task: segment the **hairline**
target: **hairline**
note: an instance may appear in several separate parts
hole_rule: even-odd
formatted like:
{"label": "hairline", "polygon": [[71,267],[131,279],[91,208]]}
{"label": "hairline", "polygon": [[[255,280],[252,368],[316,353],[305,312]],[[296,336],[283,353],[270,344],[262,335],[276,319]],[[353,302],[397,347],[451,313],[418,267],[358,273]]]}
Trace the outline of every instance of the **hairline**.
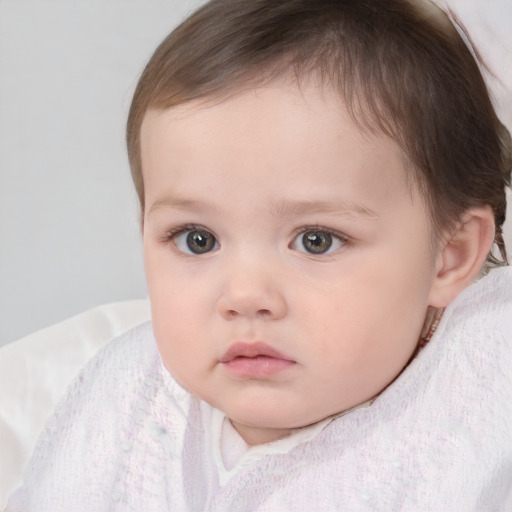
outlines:
{"label": "hairline", "polygon": [[[301,91],[309,85],[331,89],[338,101],[340,108],[344,108],[355,125],[362,133],[371,137],[386,137],[392,140],[398,147],[403,158],[402,169],[411,201],[413,200],[415,191],[421,200],[422,206],[426,209],[431,234],[430,239],[430,246],[431,256],[437,250],[444,231],[436,222],[434,207],[431,203],[427,184],[421,172],[408,153],[406,145],[401,141],[400,136],[402,130],[398,122],[393,125],[395,136],[380,125],[379,121],[369,108],[357,111],[351,107],[347,98],[332,79],[325,78],[317,69],[311,69],[303,73],[298,73],[292,62],[288,62],[283,65],[273,64],[274,73],[266,73],[263,77],[258,75],[258,68],[249,69],[236,80],[219,89],[209,93],[193,95],[171,103],[164,97],[155,97],[149,102],[141,117],[138,132],[139,139],[138,143],[140,174],[142,181],[142,191],[144,192],[140,134],[142,130],[142,126],[149,112],[161,113],[182,108],[184,112],[189,110],[191,106],[199,110],[217,105],[234,97],[249,91],[269,86],[279,82],[295,87]],[[144,219],[145,199],[141,204],[141,219]]]}

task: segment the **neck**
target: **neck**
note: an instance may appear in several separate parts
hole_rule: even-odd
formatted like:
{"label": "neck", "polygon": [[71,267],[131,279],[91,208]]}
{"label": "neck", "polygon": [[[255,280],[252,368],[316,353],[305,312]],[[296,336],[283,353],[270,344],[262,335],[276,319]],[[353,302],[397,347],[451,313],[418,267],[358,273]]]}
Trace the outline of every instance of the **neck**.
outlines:
{"label": "neck", "polygon": [[250,446],[265,444],[282,439],[289,436],[295,429],[283,429],[259,427],[245,425],[232,420],[230,420],[232,425],[245,442]]}

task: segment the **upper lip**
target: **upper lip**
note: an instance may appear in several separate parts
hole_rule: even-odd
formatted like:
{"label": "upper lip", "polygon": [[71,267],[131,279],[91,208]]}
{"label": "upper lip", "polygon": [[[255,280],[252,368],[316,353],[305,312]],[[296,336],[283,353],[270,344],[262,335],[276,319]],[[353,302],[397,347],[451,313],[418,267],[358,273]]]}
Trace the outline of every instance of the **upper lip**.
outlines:
{"label": "upper lip", "polygon": [[221,358],[219,362],[224,363],[228,362],[238,357],[247,357],[252,358],[258,356],[264,356],[287,360],[291,360],[289,357],[283,354],[264,342],[259,341],[255,342],[245,342],[239,341],[232,344]]}

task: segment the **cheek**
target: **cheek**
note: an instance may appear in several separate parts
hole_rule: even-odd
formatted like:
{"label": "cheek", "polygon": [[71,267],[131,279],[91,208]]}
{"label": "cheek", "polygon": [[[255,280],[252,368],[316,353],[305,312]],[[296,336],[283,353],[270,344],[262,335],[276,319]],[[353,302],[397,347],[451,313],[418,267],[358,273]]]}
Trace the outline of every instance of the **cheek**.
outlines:
{"label": "cheek", "polygon": [[153,329],[159,352],[165,367],[181,385],[186,389],[192,390],[197,379],[195,378],[196,372],[203,366],[199,355],[205,352],[200,345],[202,340],[198,327],[199,322],[188,305],[174,298],[166,301],[152,300],[152,315]]}
{"label": "cheek", "polygon": [[154,267],[147,273],[147,279],[151,305],[151,313],[154,333],[161,356],[166,368],[174,374],[181,368],[187,368],[192,357],[197,348],[194,342],[198,340],[198,328],[201,322],[197,308],[197,301],[191,292],[191,287],[186,285],[179,279],[168,275],[164,272],[159,273],[158,268]]}
{"label": "cheek", "polygon": [[392,360],[395,356],[401,360],[415,347],[427,309],[429,282],[419,271],[402,272],[403,264],[386,262],[383,259],[367,266],[355,267],[334,285],[325,287],[322,294],[316,294],[309,302],[309,308],[302,313],[311,336],[316,336],[319,357],[336,358],[343,354],[348,366],[362,364],[361,361],[380,360],[384,351]]}
{"label": "cheek", "polygon": [[153,324],[157,341],[170,345],[187,345],[184,341],[188,339],[188,345],[192,345],[198,338],[197,333],[202,331],[206,328],[204,314],[202,314],[201,299],[188,289],[183,289],[180,283],[173,282],[171,286],[161,282],[150,290],[150,298]]}
{"label": "cheek", "polygon": [[152,246],[148,241],[144,248],[144,258],[146,277],[150,299],[154,333],[163,358],[175,357],[183,359],[199,340],[198,334],[208,328],[206,324],[205,312],[211,310],[212,306],[208,299],[207,291],[210,286],[206,278],[198,281],[189,266],[170,261],[173,257],[161,248]]}

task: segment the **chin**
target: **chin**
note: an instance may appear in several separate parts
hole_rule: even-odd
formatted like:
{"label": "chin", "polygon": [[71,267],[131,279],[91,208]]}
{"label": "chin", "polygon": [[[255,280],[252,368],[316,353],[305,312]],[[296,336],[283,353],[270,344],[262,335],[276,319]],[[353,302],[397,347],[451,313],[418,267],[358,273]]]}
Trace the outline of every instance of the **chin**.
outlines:
{"label": "chin", "polygon": [[279,430],[283,430],[287,431],[304,427],[319,422],[329,415],[316,418],[309,415],[304,415],[303,411],[291,410],[278,404],[274,407],[269,407],[264,404],[260,407],[254,407],[254,404],[248,403],[241,407],[232,407],[221,409],[232,421],[250,428],[258,429]]}

